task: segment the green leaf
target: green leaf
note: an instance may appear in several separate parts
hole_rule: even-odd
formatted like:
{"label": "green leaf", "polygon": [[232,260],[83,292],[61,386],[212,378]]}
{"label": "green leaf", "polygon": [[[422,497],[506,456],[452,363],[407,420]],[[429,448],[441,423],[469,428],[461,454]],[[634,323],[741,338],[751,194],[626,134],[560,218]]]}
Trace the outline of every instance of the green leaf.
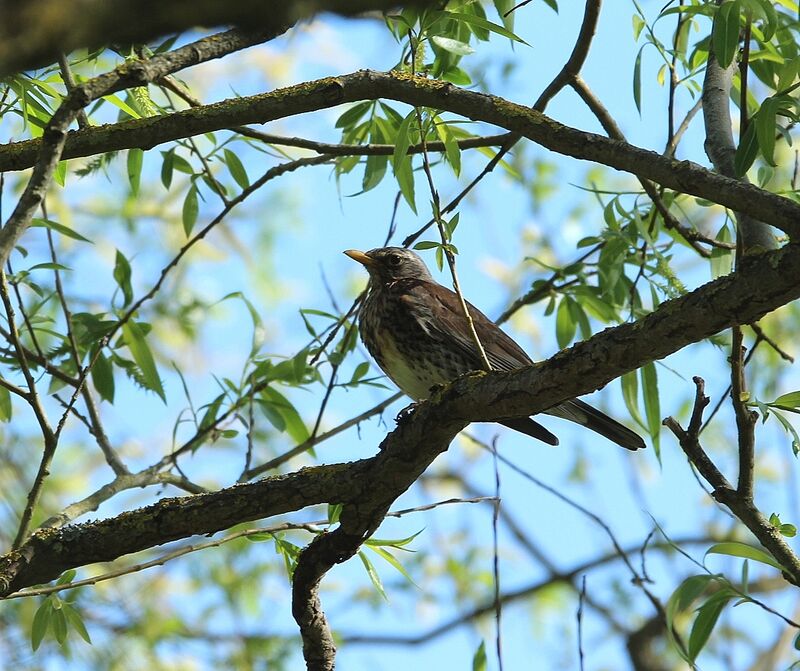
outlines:
{"label": "green leaf", "polygon": [[134,147],[128,150],[127,159],[127,173],[133,196],[137,196],[139,192],[144,153],[142,149]]}
{"label": "green leaf", "polygon": [[103,97],[103,100],[110,102],[115,106],[134,119],[138,119],[142,117],[138,112],[117,96],[112,94]]}
{"label": "green leaf", "polygon": [[800,407],[800,391],[796,391],[784,394],[775,399],[770,405],[791,408]]}
{"label": "green leaf", "polygon": [[402,161],[400,165],[395,167],[395,176],[402,194],[404,198],[414,213],[416,213],[415,194],[415,187],[414,176],[412,166],[411,157],[409,156]]}
{"label": "green leaf", "polygon": [[329,524],[334,524],[338,523],[343,509],[343,504],[328,504],[327,508],[328,516],[327,514]]}
{"label": "green leaf", "polygon": [[375,155],[371,155],[367,157],[364,174],[362,181],[362,188],[363,192],[369,191],[377,186],[383,179],[387,170],[388,160],[388,156]]}
{"label": "green leaf", "polygon": [[488,663],[485,645],[485,641],[483,639],[473,655],[472,666],[472,671],[486,671],[488,667]]}
{"label": "green leaf", "polygon": [[357,104],[351,107],[342,114],[336,122],[335,127],[345,129],[353,126],[364,116],[374,103],[371,101],[366,101]]}
{"label": "green leaf", "polygon": [[[732,271],[733,257],[733,250],[723,249],[715,246],[711,251],[710,263],[712,279],[727,275]],[[726,222],[715,236],[718,241],[725,242],[731,242],[731,237],[730,230]]]}
{"label": "green leaf", "polygon": [[668,600],[665,611],[666,616],[667,630],[670,635],[675,625],[675,617],[682,612],[686,611],[691,605],[705,590],[710,582],[716,580],[716,576],[709,574],[701,574],[686,578],[673,593]]}
{"label": "green leaf", "polygon": [[131,282],[131,277],[132,273],[130,264],[124,255],[118,250],[116,250],[115,265],[113,273],[114,278],[123,293],[123,307],[129,306],[133,299],[133,292]]}
{"label": "green leaf", "polygon": [[633,31],[634,41],[638,41],[640,35],[643,28],[645,27],[646,23],[637,13],[632,16]]}
{"label": "green leaf", "polygon": [[54,636],[59,645],[63,645],[66,641],[68,633],[68,629],[66,617],[63,610],[63,602],[57,599],[54,599],[54,607],[51,616],[51,624]]}
{"label": "green leaf", "polygon": [[400,573],[409,583],[416,585],[416,584],[410,575],[398,560],[392,554],[382,547],[368,546],[370,550],[376,553]]}
{"label": "green leaf", "polygon": [[394,140],[395,146],[392,159],[393,167],[396,172],[408,159],[407,155],[408,149],[411,143],[411,124],[416,121],[416,112],[412,110],[403,120],[398,129]]}
{"label": "green leaf", "polygon": [[458,86],[468,86],[472,84],[472,80],[467,72],[455,65],[451,65],[446,71],[442,73],[440,77],[442,80],[450,82]]}
{"label": "green leaf", "polygon": [[161,181],[165,189],[169,190],[172,180],[175,154],[173,149],[165,152],[161,152],[163,159],[160,174]]}
{"label": "green leaf", "polygon": [[461,56],[470,55],[475,51],[468,43],[442,36],[431,36],[431,41],[438,46],[448,52]]}
{"label": "green leaf", "polygon": [[296,443],[300,444],[306,441],[310,435],[308,429],[294,406],[290,403],[286,397],[272,387],[266,387],[261,393],[261,400],[263,404],[277,412],[283,423],[283,429],[281,429],[276,425],[279,430],[286,431],[289,435]]}
{"label": "green leaf", "polygon": [[68,267],[58,263],[48,262],[43,262],[35,265],[27,269],[27,272],[44,269],[53,270],[62,270],[67,271],[72,270]]}
{"label": "green leaf", "polygon": [[10,391],[4,387],[0,387],[0,422],[7,422],[11,420],[12,416],[12,405]]}
{"label": "green leaf", "polygon": [[774,567],[780,571],[784,570],[780,563],[770,554],[765,551],[755,547],[738,542],[732,541],[714,544],[706,551],[706,555],[711,554],[720,554],[737,557],[741,557],[762,563]]}
{"label": "green leaf", "polygon": [[732,597],[732,594],[725,589],[709,598],[698,610],[698,613],[691,630],[688,645],[688,651],[689,657],[693,662],[702,650],[709,638],[720,615]]}
{"label": "green leaf", "polygon": [[776,140],[776,114],[781,105],[781,101],[774,98],[767,98],[750,124],[755,124],[756,128],[756,134],[758,145],[765,160],[772,166],[776,166],[774,159],[774,152]]}
{"label": "green leaf", "polygon": [[517,42],[530,46],[521,38],[506,28],[481,17],[471,14],[448,11],[443,11],[439,12],[433,12],[432,15],[437,17],[441,16],[476,27],[490,31]]}
{"label": "green leaf", "polygon": [[182,218],[183,226],[186,236],[189,237],[194,226],[197,220],[199,207],[198,206],[198,195],[196,185],[192,184],[186,195],[183,205],[182,212]]}
{"label": "green leaf", "polygon": [[142,374],[142,379],[146,388],[154,392],[166,403],[165,395],[152,353],[145,339],[142,329],[138,323],[129,321],[122,326],[123,338]]}
{"label": "green leaf", "polygon": [[358,553],[358,554],[374,587],[383,598],[388,602],[388,597],[384,589],[379,576],[374,567],[362,549]]}
{"label": "green leaf", "polygon": [[638,400],[638,377],[636,371],[630,371],[620,378],[624,400],[629,413],[634,420],[641,426],[646,426],[639,411]]}
{"label": "green leaf", "polygon": [[556,336],[559,349],[563,349],[567,347],[573,339],[575,335],[578,323],[574,320],[570,304],[571,299],[565,295],[560,302],[557,310],[556,319]]}
{"label": "green leaf", "polygon": [[586,286],[584,287],[576,287],[573,291],[574,299],[591,315],[605,323],[614,323],[619,321],[619,315],[613,306],[599,298],[595,293],[595,288]]}
{"label": "green leaf", "polygon": [[722,68],[726,68],[731,64],[738,49],[739,41],[741,5],[740,0],[728,0],[718,7],[714,21],[712,35],[713,50],[717,60]]}
{"label": "green leaf", "polygon": [[69,603],[62,603],[62,609],[68,622],[72,627],[81,637],[87,643],[91,644],[91,639],[87,629],[86,628],[83,619],[78,611]]}
{"label": "green leaf", "polygon": [[[758,6],[764,19],[764,23],[762,27],[763,33],[763,42],[770,42],[780,24],[778,15],[773,5],[773,0],[755,0]],[[796,15],[798,11],[796,7],[794,11]]]}
{"label": "green leaf", "polygon": [[411,543],[416,538],[421,534],[424,529],[421,530],[407,537],[399,539],[387,539],[371,538],[365,541],[365,544],[371,546],[387,546],[396,548],[400,548]]}
{"label": "green leaf", "polygon": [[198,426],[199,432],[215,424],[221,405],[224,400],[226,395],[225,393],[221,393],[211,402],[205,407],[205,411],[203,416]]}
{"label": "green leaf", "polygon": [[226,148],[224,152],[225,161],[232,176],[239,186],[243,189],[247,188],[250,184],[248,176],[245,168],[238,156],[232,151]]}
{"label": "green leaf", "polygon": [[749,169],[752,165],[758,153],[759,146],[756,131],[756,123],[750,123],[747,128],[743,137],[741,138],[734,157],[734,167],[737,176],[743,176]]}
{"label": "green leaf", "polygon": [[77,574],[77,571],[74,569],[70,569],[66,571],[57,579],[56,584],[59,585],[63,585],[71,583]]}
{"label": "green leaf", "polygon": [[91,370],[92,383],[102,399],[107,401],[113,404],[115,391],[113,368],[111,361],[100,351]]}
{"label": "green leaf", "polygon": [[460,174],[461,166],[461,151],[456,138],[447,124],[442,121],[438,121],[435,125],[436,132],[440,139],[445,144],[445,155],[454,172],[457,176]]}
{"label": "green leaf", "polygon": [[52,611],[51,603],[49,599],[44,599],[34,615],[31,631],[31,644],[33,651],[36,651],[39,647],[50,626]]}
{"label": "green leaf", "polygon": [[792,449],[795,457],[797,457],[800,452],[800,437],[791,422],[785,418],[781,412],[775,411],[772,414],[781,424],[786,432],[792,436]]}
{"label": "green leaf", "polygon": [[641,75],[642,55],[644,47],[642,47],[638,52],[635,60],[633,76],[633,95],[635,104],[638,112],[641,114]]}
{"label": "green leaf", "polygon": [[66,226],[57,222],[48,219],[34,218],[32,221],[31,226],[36,227],[44,227],[52,230],[66,237],[76,240],[93,244],[93,242]]}
{"label": "green leaf", "polygon": [[512,0],[492,0],[497,13],[503,22],[503,25],[509,30],[513,30],[514,20],[516,15],[516,11],[512,11],[516,3]]}
{"label": "green leaf", "polygon": [[284,540],[281,534],[274,534],[273,537],[275,544],[276,553],[283,557],[289,578],[291,581],[295,569],[300,552],[300,548],[296,545],[288,541]]}
{"label": "green leaf", "polygon": [[368,373],[370,365],[369,361],[364,361],[358,365],[354,371],[349,383],[349,385],[355,385],[360,380]]}
{"label": "green leaf", "polygon": [[660,459],[660,441],[661,419],[660,402],[659,398],[657,374],[655,364],[651,362],[640,369],[641,373],[642,390],[648,431],[652,438],[657,457]]}

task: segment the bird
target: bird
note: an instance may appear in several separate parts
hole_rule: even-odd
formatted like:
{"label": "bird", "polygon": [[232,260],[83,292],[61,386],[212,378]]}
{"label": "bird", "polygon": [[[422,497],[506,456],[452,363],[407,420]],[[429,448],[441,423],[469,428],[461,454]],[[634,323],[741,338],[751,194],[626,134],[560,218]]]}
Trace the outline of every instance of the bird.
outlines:
{"label": "bird", "polygon": [[[383,247],[364,252],[351,248],[343,253],[364,266],[369,274],[367,293],[359,315],[359,334],[368,351],[386,375],[416,403],[427,399],[434,388],[448,383],[465,373],[484,369],[483,360],[469,329],[460,300],[456,293],[436,281],[419,255],[408,249],[397,247]],[[578,423],[628,450],[645,448],[644,440],[635,432],[581,400],[573,399],[550,408],[544,413]],[[474,327],[492,370],[509,371],[532,365],[533,361],[517,343],[479,310],[466,302]],[[551,445],[559,445],[558,437],[529,417],[502,419],[501,424]]]}

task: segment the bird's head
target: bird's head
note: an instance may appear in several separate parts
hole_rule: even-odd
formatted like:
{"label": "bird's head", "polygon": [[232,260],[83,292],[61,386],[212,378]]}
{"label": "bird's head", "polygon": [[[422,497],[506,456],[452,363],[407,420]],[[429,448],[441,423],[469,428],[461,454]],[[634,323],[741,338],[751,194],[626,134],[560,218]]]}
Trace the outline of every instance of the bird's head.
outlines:
{"label": "bird's head", "polygon": [[345,250],[345,254],[354,260],[362,264],[369,272],[371,281],[381,284],[387,284],[400,279],[418,279],[432,282],[433,279],[422,259],[413,251],[397,247],[386,247],[371,250],[365,253],[357,250]]}

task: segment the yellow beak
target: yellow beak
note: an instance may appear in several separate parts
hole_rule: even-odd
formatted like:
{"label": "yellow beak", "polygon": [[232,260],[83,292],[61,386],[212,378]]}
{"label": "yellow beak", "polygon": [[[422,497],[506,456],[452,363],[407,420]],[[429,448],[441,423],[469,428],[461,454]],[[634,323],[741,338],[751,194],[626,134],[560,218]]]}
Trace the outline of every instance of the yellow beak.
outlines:
{"label": "yellow beak", "polygon": [[374,260],[366,254],[358,250],[351,249],[344,251],[345,255],[367,267],[371,266],[374,262]]}

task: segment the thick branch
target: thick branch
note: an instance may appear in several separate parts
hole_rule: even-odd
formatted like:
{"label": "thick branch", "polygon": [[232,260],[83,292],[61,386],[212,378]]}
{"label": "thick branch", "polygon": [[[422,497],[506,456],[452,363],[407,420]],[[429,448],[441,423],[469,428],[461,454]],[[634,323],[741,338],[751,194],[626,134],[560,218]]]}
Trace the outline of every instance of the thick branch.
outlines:
{"label": "thick branch", "polygon": [[[737,68],[737,62],[734,58],[728,68],[722,68],[712,52],[709,53],[703,85],[702,102],[706,134],[705,149],[716,170],[721,174],[731,178],[737,178],[745,183],[749,183],[747,176],[737,177],[734,164],[736,150],[733,137],[730,110],[730,96],[733,74]],[[755,214],[736,211],[736,218],[741,238],[743,250],[760,249],[774,249],[776,245],[774,236],[767,226],[756,218]]]}
{"label": "thick branch", "polygon": [[390,9],[403,4],[425,4],[421,2],[399,2],[395,0],[307,0],[301,2],[263,2],[259,0],[240,0],[236,2],[219,2],[215,0],[173,0],[166,2],[155,0],[77,0],[69,3],[58,0],[30,0],[23,3],[12,2],[0,4],[0,76],[55,62],[61,52],[67,53],[79,48],[91,48],[99,44],[147,42],[160,36],[200,26],[237,25],[246,30],[282,33],[299,20],[309,18],[320,12],[328,11],[351,16],[366,11]]}
{"label": "thick branch", "polygon": [[599,388],[620,375],[716,333],[734,323],[753,321],[800,296],[800,246],[793,245],[748,259],[737,273],[713,281],[682,297],[662,304],[655,312],[640,321],[608,329],[541,364],[510,373],[484,372],[464,376],[419,406],[411,418],[386,437],[378,456],[356,462],[303,469],[296,473],[237,486],[214,493],[166,500],[104,521],[37,531],[20,549],[0,557],[0,595],[53,579],[67,568],[105,561],[191,535],[213,533],[237,523],[277,515],[325,502],[345,503],[341,529],[351,539],[363,536],[396,497],[406,490],[469,421],[490,421],[536,413],[561,402]]}
{"label": "thick branch", "polygon": [[[166,141],[250,123],[262,123],[359,100],[383,98],[450,111],[472,119],[487,122],[520,134],[555,152],[585,160],[593,161],[649,179],[666,187],[713,201],[737,211],[748,213],[783,230],[794,238],[800,238],[800,206],[789,199],[714,173],[688,161],[678,161],[626,143],[565,126],[525,106],[516,104],[495,96],[464,90],[445,82],[412,77],[408,74],[361,71],[356,73],[309,82],[259,95],[229,100],[208,106],[186,110],[164,117],[153,117],[115,125],[103,144],[90,147],[98,136],[89,134],[82,135],[82,151],[92,153],[133,146],[149,148]],[[8,146],[5,150],[22,157],[40,144],[38,140]],[[30,163],[28,159],[14,161],[17,169]],[[81,135],[79,131],[68,135],[73,138]]]}

